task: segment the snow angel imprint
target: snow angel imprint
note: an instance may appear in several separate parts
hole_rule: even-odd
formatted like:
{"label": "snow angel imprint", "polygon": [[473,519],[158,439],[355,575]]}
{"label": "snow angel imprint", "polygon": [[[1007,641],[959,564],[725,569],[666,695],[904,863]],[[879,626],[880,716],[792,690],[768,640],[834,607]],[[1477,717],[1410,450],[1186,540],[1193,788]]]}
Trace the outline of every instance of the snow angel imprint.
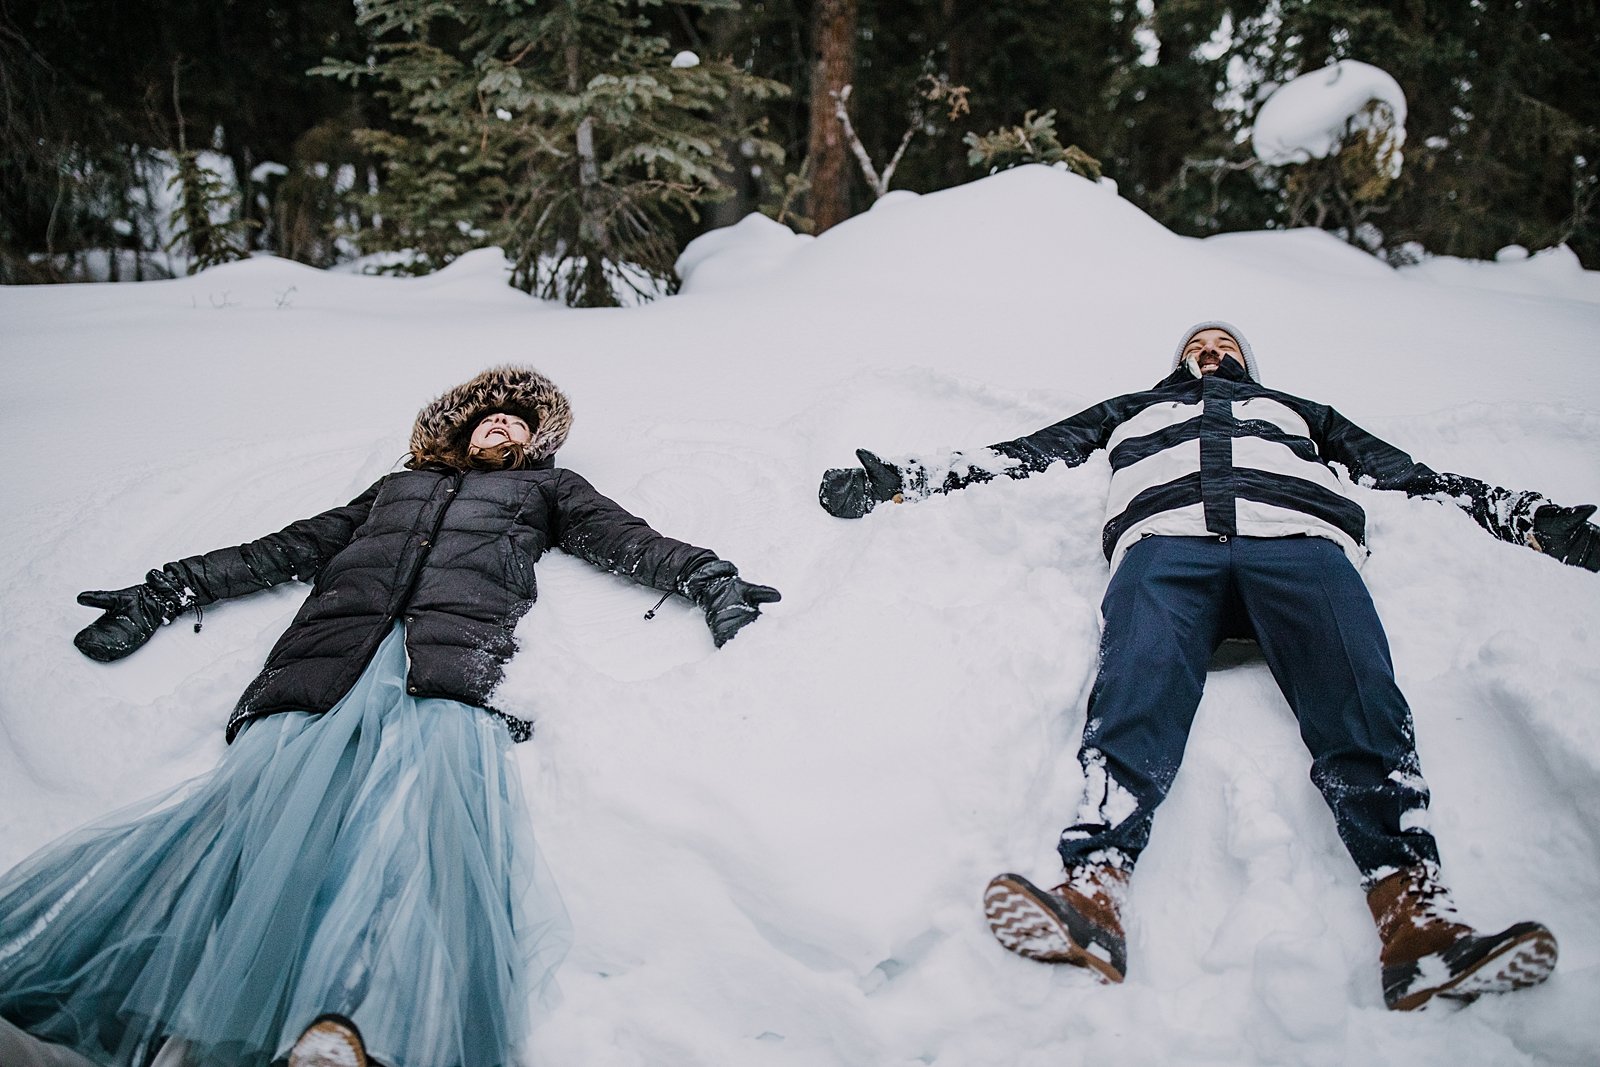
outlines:
{"label": "snow angel imprint", "polygon": [[55,843],[0,878],[0,1015],[11,1027],[0,1041],[37,1041],[41,1063],[76,1054],[101,1067],[263,1067],[286,1056],[297,1066],[373,1062],[392,1067],[492,1067],[517,1063],[530,1009],[571,942],[565,909],[536,851],[509,748],[533,730],[490,699],[515,648],[513,628],[537,597],[532,565],[551,547],[701,606],[718,647],[780,596],[775,589],[747,583],[711,551],[665,537],[553,461],[572,421],[567,397],[531,368],[499,367],[447,392],[418,414],[406,469],[387,475],[351,502],[257,540],[169,563],[129,589],[81,594],[79,602],[105,611],[75,639],[82,653],[108,663],[131,653],[179,614],[300,578],[313,589],[227,721],[228,752],[214,771]]}
{"label": "snow angel imprint", "polygon": [[1255,352],[1237,326],[1211,319],[1187,329],[1155,387],[1109,399],[1032,434],[934,461],[857,451],[859,466],[828,470],[819,489],[819,503],[834,516],[859,519],[882,504],[913,502],[1005,476],[1021,480],[1061,462],[1074,467],[1105,450],[1112,470],[1101,545],[1112,570],[1101,607],[1101,649],[1079,752],[1084,788],[1077,817],[1057,843],[1064,872],[1051,890],[1009,871],[993,878],[983,893],[986,917],[1000,945],[1031,960],[1084,968],[1102,982],[1121,983],[1126,975],[1125,890],[1182,760],[1213,653],[1230,636],[1255,640],[1300,724],[1316,783],[1363,881],[1382,945],[1379,960],[1384,1003],[1394,1010],[1414,1010],[1440,997],[1458,1001],[1535,986],[1550,975],[1559,951],[1552,931],[1532,920],[1484,934],[1460,920],[1441,874],[1409,706],[1397,686],[1386,634],[1356,567],[1365,556],[1365,515],[1331,465],[1366,485],[1459,505],[1489,534],[1589,571],[1600,571],[1600,527],[1590,521],[1596,506],[1563,507],[1532,491],[1515,492],[1463,475],[1434,471],[1322,404],[1262,386]]}

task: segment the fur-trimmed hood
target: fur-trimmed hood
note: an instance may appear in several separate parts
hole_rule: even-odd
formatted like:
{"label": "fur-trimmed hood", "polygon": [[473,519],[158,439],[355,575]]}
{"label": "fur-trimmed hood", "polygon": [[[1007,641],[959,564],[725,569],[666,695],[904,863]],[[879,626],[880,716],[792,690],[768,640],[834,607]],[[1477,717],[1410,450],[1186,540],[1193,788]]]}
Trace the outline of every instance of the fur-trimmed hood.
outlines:
{"label": "fur-trimmed hood", "polygon": [[498,411],[515,415],[525,420],[534,434],[526,449],[532,462],[549,461],[567,438],[573,417],[568,399],[555,384],[531,367],[507,365],[489,368],[468,381],[445,392],[419,412],[410,439],[412,468],[440,464],[459,469],[465,468],[465,454],[471,431],[484,416]]}

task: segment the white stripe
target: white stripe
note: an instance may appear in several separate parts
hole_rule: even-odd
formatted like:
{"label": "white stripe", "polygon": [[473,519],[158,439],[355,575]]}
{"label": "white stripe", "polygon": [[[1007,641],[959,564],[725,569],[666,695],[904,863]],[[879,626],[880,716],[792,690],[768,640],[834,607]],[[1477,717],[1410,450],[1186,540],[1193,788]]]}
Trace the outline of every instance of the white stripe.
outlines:
{"label": "white stripe", "polygon": [[1298,534],[1321,537],[1331,540],[1340,546],[1354,565],[1359,568],[1365,561],[1367,552],[1342,530],[1311,515],[1296,510],[1241,498],[1236,501],[1236,524],[1239,535],[1259,537],[1282,537]]}
{"label": "white stripe", "polygon": [[[1277,538],[1298,535],[1321,537],[1337,544],[1358,569],[1365,562],[1368,552],[1340,529],[1301,512],[1252,501],[1241,499],[1236,502],[1236,526],[1240,536]],[[1145,536],[1216,536],[1206,529],[1203,504],[1197,504],[1158,513],[1125,531],[1114,547],[1110,567],[1114,571],[1129,548]]]}
{"label": "white stripe", "polygon": [[1122,423],[1114,430],[1107,443],[1108,450],[1114,450],[1122,441],[1132,438],[1145,436],[1170,426],[1184,422],[1199,415],[1202,409],[1202,403],[1159,402],[1146,407],[1137,414]]}
{"label": "white stripe", "polygon": [[1114,548],[1110,564],[1113,572],[1130,546],[1146,535],[1165,536],[1211,536],[1206,529],[1203,504],[1198,503],[1160,512],[1131,527],[1122,534]]}
{"label": "white stripe", "polygon": [[[1121,516],[1138,493],[1200,471],[1200,440],[1194,439],[1176,444],[1113,473],[1107,499],[1107,524]],[[1297,510],[1240,498],[1235,500],[1237,534],[1254,537],[1317,536],[1336,542],[1357,568],[1366,560],[1366,550],[1336,526]],[[1303,459],[1284,443],[1248,436],[1231,439],[1232,467],[1303,480],[1344,498],[1346,490],[1337,475],[1321,461]],[[1144,536],[1213,536],[1205,527],[1204,504],[1197,503],[1157,513],[1123,531],[1112,552],[1111,567],[1114,571],[1128,549]],[[1126,440],[1146,436],[1200,415],[1202,404],[1158,403],[1148,407],[1116,428],[1106,447],[1112,450]],[[1268,422],[1288,434],[1310,440],[1310,427],[1298,412],[1275,399],[1256,397],[1231,403],[1234,419]]]}
{"label": "white stripe", "polygon": [[1251,469],[1265,473],[1290,477],[1314,483],[1340,496],[1344,496],[1344,490],[1337,477],[1330,468],[1320,462],[1306,460],[1295,454],[1286,444],[1255,437],[1240,437],[1233,440],[1233,464],[1236,469]]}
{"label": "white stripe", "polygon": [[1238,421],[1255,420],[1270,422],[1286,432],[1301,437],[1310,438],[1310,427],[1298,412],[1279,401],[1265,397],[1255,397],[1232,403],[1232,415]]}
{"label": "white stripe", "polygon": [[1108,492],[1106,511],[1108,520],[1121,514],[1136,495],[1144,490],[1198,472],[1200,468],[1200,443],[1198,439],[1191,439],[1163,450],[1113,472]]}

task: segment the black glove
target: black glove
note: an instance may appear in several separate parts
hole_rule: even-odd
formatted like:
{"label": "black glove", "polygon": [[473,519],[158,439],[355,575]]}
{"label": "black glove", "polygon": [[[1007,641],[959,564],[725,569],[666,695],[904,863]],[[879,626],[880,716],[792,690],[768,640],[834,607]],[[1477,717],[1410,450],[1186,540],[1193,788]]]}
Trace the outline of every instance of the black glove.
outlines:
{"label": "black glove", "polygon": [[101,662],[111,662],[129,655],[143,645],[159,627],[177,617],[189,604],[180,584],[161,570],[151,570],[143,584],[119,590],[82,592],[76,597],[79,604],[104,610],[104,615],[75,635],[74,644],[84,655]]}
{"label": "black glove", "polygon": [[900,469],[867,450],[858,448],[856,454],[861,466],[854,468],[832,469],[825,472],[819,491],[819,500],[824,509],[834,516],[844,518],[860,518],[872,510],[876,505],[899,497],[903,489],[903,477]]}
{"label": "black glove", "polygon": [[683,590],[687,596],[703,609],[716,646],[720,648],[743,627],[754,621],[760,614],[759,604],[781,601],[781,594],[773,587],[748,583],[739,578],[735,564],[717,559],[701,566],[684,581]]}
{"label": "black glove", "polygon": [[1534,512],[1532,545],[1538,550],[1567,564],[1582,567],[1593,572],[1600,572],[1600,527],[1586,520],[1596,511],[1596,505],[1583,505],[1569,508],[1547,503]]}

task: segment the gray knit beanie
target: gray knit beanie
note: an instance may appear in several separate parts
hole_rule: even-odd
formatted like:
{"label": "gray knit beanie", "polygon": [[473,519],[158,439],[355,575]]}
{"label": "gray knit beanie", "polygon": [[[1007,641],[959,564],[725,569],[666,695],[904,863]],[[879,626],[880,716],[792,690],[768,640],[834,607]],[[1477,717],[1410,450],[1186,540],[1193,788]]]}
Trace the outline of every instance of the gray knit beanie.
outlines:
{"label": "gray knit beanie", "polygon": [[1183,352],[1190,340],[1198,333],[1208,329],[1220,329],[1229,334],[1238,344],[1249,378],[1259,384],[1260,380],[1254,352],[1248,340],[1238,328],[1229,322],[1218,320],[1211,320],[1198,323],[1185,331],[1177,347],[1172,367],[1173,371],[1183,364]]}

